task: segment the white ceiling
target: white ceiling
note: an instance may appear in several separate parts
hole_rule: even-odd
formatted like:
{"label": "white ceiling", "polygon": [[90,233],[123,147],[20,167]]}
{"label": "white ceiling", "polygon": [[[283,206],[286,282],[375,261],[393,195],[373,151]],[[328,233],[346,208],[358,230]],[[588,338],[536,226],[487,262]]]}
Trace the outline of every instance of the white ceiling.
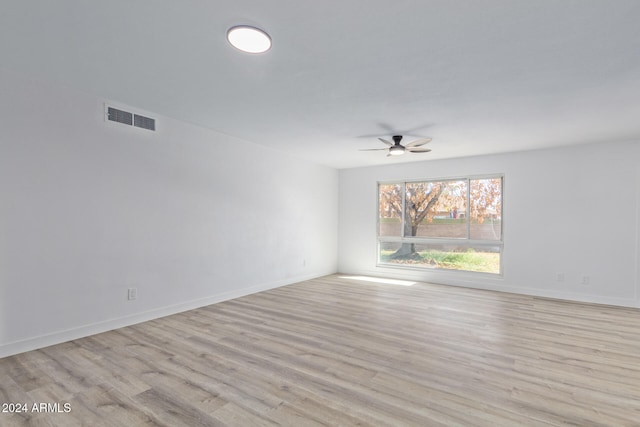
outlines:
{"label": "white ceiling", "polygon": [[[525,150],[571,144],[640,140],[640,0],[439,0],[338,0],[316,1],[286,0],[106,0],[2,0],[0,7],[0,67],[75,88],[128,105],[203,126],[337,168]],[[232,48],[225,39],[227,29],[238,24],[254,25],[265,29],[273,38],[273,47],[267,54],[247,55]],[[359,152],[363,148],[383,148],[377,136],[389,137],[396,132],[433,138],[431,153],[386,157],[384,152]]]}

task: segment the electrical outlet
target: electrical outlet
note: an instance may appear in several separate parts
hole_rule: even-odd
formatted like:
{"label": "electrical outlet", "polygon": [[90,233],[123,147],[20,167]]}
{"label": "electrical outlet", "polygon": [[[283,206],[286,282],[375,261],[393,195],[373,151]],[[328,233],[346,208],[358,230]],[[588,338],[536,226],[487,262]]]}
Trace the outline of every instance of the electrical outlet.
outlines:
{"label": "electrical outlet", "polygon": [[564,272],[557,272],[556,275],[556,281],[560,282],[564,282],[565,278]]}
{"label": "electrical outlet", "polygon": [[137,288],[130,288],[129,287],[127,296],[128,300],[136,300],[137,298]]}
{"label": "electrical outlet", "polygon": [[583,285],[588,285],[590,282],[590,276],[586,275],[582,275],[581,278],[581,282],[579,282]]}

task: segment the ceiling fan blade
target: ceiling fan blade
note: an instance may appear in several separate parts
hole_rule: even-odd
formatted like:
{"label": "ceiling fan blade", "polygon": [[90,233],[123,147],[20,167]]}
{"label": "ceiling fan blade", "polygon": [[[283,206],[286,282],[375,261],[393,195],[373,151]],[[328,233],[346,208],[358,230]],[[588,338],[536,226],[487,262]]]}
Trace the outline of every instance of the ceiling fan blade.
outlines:
{"label": "ceiling fan blade", "polygon": [[376,148],[372,149],[359,149],[359,151],[376,151],[389,150],[386,148]]}
{"label": "ceiling fan blade", "polygon": [[405,147],[417,147],[428,143],[432,141],[432,138],[422,138],[413,141],[407,144],[405,144]]}
{"label": "ceiling fan blade", "polygon": [[431,149],[422,148],[410,147],[406,149],[409,150],[407,151],[414,153],[424,153],[432,151]]}
{"label": "ceiling fan blade", "polygon": [[378,138],[379,140],[387,145],[391,146],[395,145],[393,143],[382,138]]}

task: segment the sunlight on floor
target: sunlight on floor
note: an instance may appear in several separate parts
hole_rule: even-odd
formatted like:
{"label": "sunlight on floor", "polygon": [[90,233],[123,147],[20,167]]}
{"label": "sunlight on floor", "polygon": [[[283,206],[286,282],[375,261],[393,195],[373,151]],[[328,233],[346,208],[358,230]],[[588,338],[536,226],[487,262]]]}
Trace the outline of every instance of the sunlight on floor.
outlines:
{"label": "sunlight on floor", "polygon": [[416,282],[400,280],[379,278],[364,276],[339,276],[340,278],[345,279],[362,281],[378,283],[383,284],[387,284],[403,286],[411,286],[417,283]]}

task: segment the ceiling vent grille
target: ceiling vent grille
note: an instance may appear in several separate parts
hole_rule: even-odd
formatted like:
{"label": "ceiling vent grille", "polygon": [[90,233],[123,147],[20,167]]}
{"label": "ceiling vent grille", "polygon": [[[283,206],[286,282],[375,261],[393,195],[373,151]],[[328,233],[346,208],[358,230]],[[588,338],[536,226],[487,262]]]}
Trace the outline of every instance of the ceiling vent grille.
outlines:
{"label": "ceiling vent grille", "polygon": [[136,114],[134,116],[134,126],[153,131],[155,131],[155,119],[154,119]]}
{"label": "ceiling vent grille", "polygon": [[129,112],[121,110],[111,107],[107,107],[107,118],[108,120],[128,125],[133,125],[133,114]]}
{"label": "ceiling vent grille", "polygon": [[130,112],[107,105],[105,105],[105,118],[107,121],[120,123],[125,125],[132,126],[148,130],[155,131],[156,129],[156,120],[152,118]]}

